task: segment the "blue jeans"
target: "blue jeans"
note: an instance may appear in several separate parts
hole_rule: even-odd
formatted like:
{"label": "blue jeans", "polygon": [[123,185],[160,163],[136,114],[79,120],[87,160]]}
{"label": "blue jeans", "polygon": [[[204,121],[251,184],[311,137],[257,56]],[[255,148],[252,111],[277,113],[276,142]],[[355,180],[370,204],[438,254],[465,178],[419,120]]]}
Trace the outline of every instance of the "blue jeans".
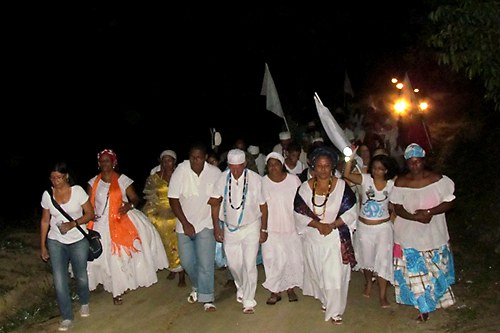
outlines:
{"label": "blue jeans", "polygon": [[196,234],[194,238],[192,239],[183,233],[177,233],[179,252],[181,264],[188,275],[192,285],[193,290],[197,290],[198,302],[214,302],[214,285],[215,263],[215,241],[213,229],[204,228],[203,230]]}
{"label": "blue jeans", "polygon": [[89,242],[85,238],[72,244],[64,244],[52,239],[47,239],[47,247],[49,251],[53,275],[54,285],[56,293],[57,301],[63,320],[73,320],[72,302],[69,281],[70,281],[69,264],[71,263],[72,272],[76,280],[77,292],[80,304],[84,305],[89,303],[90,294],[87,270],[87,262],[89,247]]}

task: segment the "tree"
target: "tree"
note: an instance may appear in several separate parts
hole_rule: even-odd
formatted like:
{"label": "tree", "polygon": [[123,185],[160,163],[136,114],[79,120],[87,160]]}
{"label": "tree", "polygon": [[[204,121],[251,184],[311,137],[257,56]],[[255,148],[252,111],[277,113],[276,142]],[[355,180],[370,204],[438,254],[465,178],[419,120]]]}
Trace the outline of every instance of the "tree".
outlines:
{"label": "tree", "polygon": [[496,0],[452,0],[448,4],[440,6],[429,15],[430,19],[436,26],[437,33],[431,35],[428,41],[429,46],[435,48],[438,52],[439,63],[451,66],[452,70],[459,72],[464,72],[469,79],[477,79],[482,82],[485,90],[484,100],[493,102],[495,110],[500,111],[500,6],[500,2]]}

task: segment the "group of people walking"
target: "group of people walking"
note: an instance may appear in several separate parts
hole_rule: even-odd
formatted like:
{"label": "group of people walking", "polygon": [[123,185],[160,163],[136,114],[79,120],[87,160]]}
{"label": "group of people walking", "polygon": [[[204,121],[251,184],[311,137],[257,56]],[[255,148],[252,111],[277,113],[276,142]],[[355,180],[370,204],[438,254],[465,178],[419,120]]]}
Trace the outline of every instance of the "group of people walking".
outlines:
{"label": "group of people walking", "polygon": [[[205,145],[197,143],[191,146],[187,159],[177,165],[177,154],[170,149],[160,153],[160,166],[152,171],[145,184],[143,206],[131,179],[119,173],[117,154],[108,148],[97,155],[100,173],[88,181],[87,191],[72,182],[66,164],[58,163],[50,171],[53,197],[75,220],[69,221],[54,207],[48,190],[42,195],[41,240],[41,258],[51,262],[57,299],[62,318],[59,330],[64,331],[71,327],[74,319],[68,282],[71,273],[77,281],[81,317],[89,316],[89,293],[99,285],[112,294],[114,304],[121,305],[126,291],[149,286],[157,282],[157,270],[169,269],[169,280],[179,276],[179,287],[186,286],[186,275],[192,287],[186,302],[202,304],[205,312],[215,312],[215,264],[216,242],[223,244],[227,265],[236,286],[235,301],[240,303],[244,314],[254,314],[257,303],[255,297],[258,280],[257,257],[260,250],[266,278],[262,285],[271,293],[266,304],[273,305],[280,301],[285,291],[290,302],[298,301],[297,290],[318,300],[326,321],[341,325],[346,307],[351,272],[361,270],[366,278],[362,296],[369,297],[375,280],[378,284],[380,304],[383,308],[390,307],[386,292],[390,283],[395,286],[396,303],[414,306],[420,311],[417,320],[426,321],[435,308],[451,306],[455,300],[450,286],[454,283],[453,255],[450,247],[445,215],[454,200],[454,185],[450,178],[431,171],[425,166],[425,151],[417,144],[408,145],[405,152],[407,172],[399,174],[389,156],[381,155],[371,157],[365,173],[354,169],[350,160],[339,175],[339,153],[332,147],[320,144],[307,154],[306,180],[287,170],[283,153],[274,151],[265,156],[266,171],[263,176],[247,167],[247,153],[235,147],[227,152],[227,167],[223,170],[207,162],[209,155]],[[91,262],[87,262],[88,243],[76,227],[100,231],[104,250],[103,255]]]}

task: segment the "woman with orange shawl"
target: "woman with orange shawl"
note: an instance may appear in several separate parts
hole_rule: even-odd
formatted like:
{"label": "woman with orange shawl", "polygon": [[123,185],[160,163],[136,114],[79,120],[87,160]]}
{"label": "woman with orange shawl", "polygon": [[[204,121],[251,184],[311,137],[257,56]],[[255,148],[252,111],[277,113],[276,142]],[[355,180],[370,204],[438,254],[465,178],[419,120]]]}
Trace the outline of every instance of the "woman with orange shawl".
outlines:
{"label": "woman with orange shawl", "polygon": [[128,177],[115,171],[117,164],[117,155],[110,149],[106,149],[98,153],[98,164],[101,171],[98,175],[88,181],[88,191],[90,199],[96,213],[95,220],[88,224],[88,228],[100,232],[103,246],[103,255],[88,264],[89,286],[90,290],[96,289],[97,285],[102,284],[105,290],[112,293],[114,305],[122,304],[122,295],[125,291],[150,286],[158,281],[156,271],[169,267],[168,260],[159,233],[144,214],[133,206],[139,204],[139,198],[132,185],[133,181]]}

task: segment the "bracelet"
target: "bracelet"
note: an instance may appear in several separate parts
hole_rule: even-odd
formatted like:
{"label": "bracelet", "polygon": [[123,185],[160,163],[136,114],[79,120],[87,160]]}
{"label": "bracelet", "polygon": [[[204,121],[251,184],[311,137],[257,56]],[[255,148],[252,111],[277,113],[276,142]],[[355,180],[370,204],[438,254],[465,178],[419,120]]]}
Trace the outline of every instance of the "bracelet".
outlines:
{"label": "bracelet", "polygon": [[262,229],[259,231],[266,233],[268,233],[268,230],[266,229]]}

